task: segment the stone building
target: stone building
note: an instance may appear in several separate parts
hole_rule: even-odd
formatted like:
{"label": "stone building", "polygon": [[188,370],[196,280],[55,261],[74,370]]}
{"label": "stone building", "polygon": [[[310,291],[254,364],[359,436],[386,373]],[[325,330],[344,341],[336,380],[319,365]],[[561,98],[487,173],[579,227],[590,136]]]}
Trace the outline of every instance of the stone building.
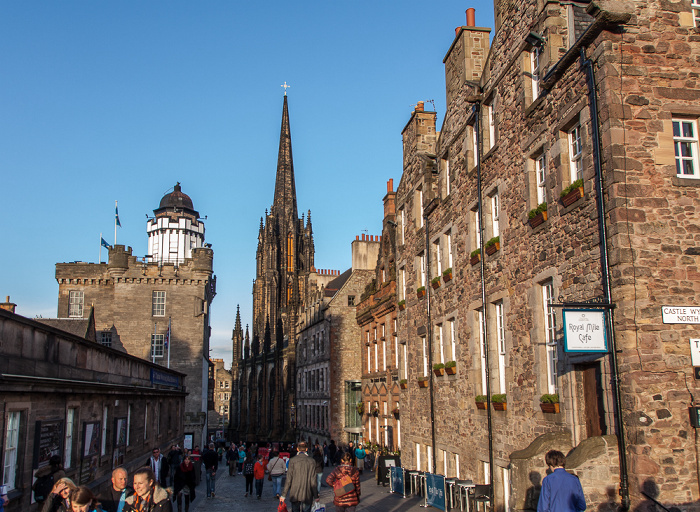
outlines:
{"label": "stone building", "polygon": [[[409,386],[401,393],[403,465],[493,484],[496,509],[536,509],[540,482],[545,475],[543,454],[553,447],[569,453],[567,469],[580,476],[590,509],[611,510],[621,503],[639,509],[652,505],[649,496],[668,506],[698,511],[698,455],[693,421],[698,390],[692,366],[690,340],[698,337],[697,320],[686,312],[700,303],[697,238],[700,206],[697,119],[700,113],[697,55],[700,51],[696,12],[687,2],[645,1],[496,1],[494,39],[489,47],[489,29],[468,24],[459,28],[445,58],[447,109],[439,134],[435,130],[435,113],[425,112],[420,102],[404,129],[404,169],[397,193],[397,261],[398,299],[407,301],[398,318],[399,339],[406,339],[407,355],[399,370]],[[579,337],[574,328],[582,324],[581,309],[596,336]],[[452,376],[432,365],[455,360]],[[548,407],[543,399],[559,402]]]}
{"label": "stone building", "polygon": [[9,512],[37,512],[31,489],[34,471],[47,465],[51,456],[60,455],[67,475],[79,485],[86,485],[96,492],[110,485],[111,470],[120,465],[130,472],[144,465],[154,446],[164,450],[175,442],[182,443],[185,430],[183,415],[186,391],[184,374],[112,348],[104,347],[94,341],[15,314],[13,303],[9,309],[4,303],[0,313],[0,424],[3,442],[0,451],[3,463],[1,484],[7,486],[9,502],[4,509]]}
{"label": "stone building", "polygon": [[[294,399],[296,329],[299,313],[303,307],[310,273],[314,265],[314,246],[310,210],[306,219],[298,216],[287,96],[284,97],[273,205],[260,222],[256,257],[256,276],[253,286],[253,311],[252,340],[244,348],[243,358],[237,365],[236,385],[238,392],[239,423],[234,436],[246,440],[291,440],[293,436],[290,412]],[[234,354],[234,360],[242,357]]]}
{"label": "stone building", "polygon": [[213,407],[208,410],[208,428],[210,439],[212,435],[218,438],[223,437],[223,433],[228,431],[230,417],[231,411],[230,410],[232,393],[232,376],[231,371],[225,368],[225,364],[223,359],[212,359],[214,384],[213,389]]}
{"label": "stone building", "polygon": [[357,356],[357,340],[359,336],[359,329],[355,320],[355,310],[360,296],[372,277],[372,268],[377,256],[379,242],[364,236],[361,241],[359,237],[351,243],[352,267],[343,273],[321,270],[311,273],[307,305],[300,317],[298,329],[296,363],[296,385],[297,437],[315,443],[328,442],[332,439],[341,444],[361,437],[362,428],[355,407],[360,395],[360,362]]}
{"label": "stone building", "polygon": [[190,199],[176,183],[173,191],[163,197],[153,219],[147,221],[150,255],[140,259],[132,254],[132,248],[121,245],[110,246],[108,263],[56,263],[56,278],[59,285],[58,316],[62,318],[87,318],[94,305],[94,319],[98,340],[101,344],[176,370],[188,376],[187,396],[185,410],[185,432],[193,435],[194,443],[202,445],[206,435],[206,417],[207,413],[210,321],[210,306],[216,292],[216,278],[213,274],[213,250],[204,245],[204,225]]}
{"label": "stone building", "polygon": [[379,243],[373,278],[361,296],[356,312],[356,320],[359,326],[362,376],[362,395],[356,402],[355,406],[362,419],[364,441],[393,449],[399,449],[401,445],[399,370],[400,341],[397,334],[396,259],[396,220],[395,200],[396,194],[393,188],[393,179],[387,182],[387,192],[383,199],[384,213],[381,236],[376,237]]}

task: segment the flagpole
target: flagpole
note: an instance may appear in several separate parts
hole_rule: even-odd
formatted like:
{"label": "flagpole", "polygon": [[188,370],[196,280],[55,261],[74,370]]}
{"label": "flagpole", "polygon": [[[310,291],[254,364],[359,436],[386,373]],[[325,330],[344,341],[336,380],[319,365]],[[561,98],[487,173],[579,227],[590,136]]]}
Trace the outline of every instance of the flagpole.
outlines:
{"label": "flagpole", "polygon": [[170,359],[171,333],[171,317],[169,317],[168,332],[167,331],[168,345],[168,352],[167,367],[170,368]]}
{"label": "flagpole", "polygon": [[154,335],[152,343],[152,363],[155,363],[155,347],[157,332],[157,322],[154,322]]}
{"label": "flagpole", "polygon": [[115,214],[114,233],[114,243],[115,247],[117,243],[117,233],[118,213],[118,203],[116,199],[115,201]]}
{"label": "flagpole", "polygon": [[102,231],[100,234],[100,241],[99,252],[99,256],[98,263],[102,264],[101,263],[101,257],[102,239]]}

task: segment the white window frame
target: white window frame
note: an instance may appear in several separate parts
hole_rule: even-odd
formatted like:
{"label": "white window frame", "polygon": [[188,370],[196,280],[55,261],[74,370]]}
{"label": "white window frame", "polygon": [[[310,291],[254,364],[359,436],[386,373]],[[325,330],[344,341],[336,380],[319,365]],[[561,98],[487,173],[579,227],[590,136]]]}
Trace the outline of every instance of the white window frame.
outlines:
{"label": "white window frame", "polygon": [[474,224],[474,241],[476,249],[481,249],[481,228],[479,216],[479,212],[478,208],[473,210]]}
{"label": "white window frame", "polygon": [[445,363],[444,350],[443,327],[442,323],[435,326],[435,334],[438,339],[439,355],[440,357],[439,362],[443,364]]}
{"label": "white window frame", "polygon": [[472,138],[472,149],[474,157],[473,158],[473,166],[471,167],[476,167],[478,158],[478,140],[476,127],[473,123],[471,126]]}
{"label": "white window frame", "polygon": [[700,0],[691,0],[691,5],[694,21],[695,28],[696,27],[700,27]]}
{"label": "white window frame", "polygon": [[[367,344],[367,373],[371,373],[371,346]],[[367,331],[367,336],[368,342],[369,344],[369,331]]]}
{"label": "white window frame", "polygon": [[400,231],[400,235],[401,245],[405,245],[405,226],[406,222],[405,215],[405,210],[403,206],[400,209],[400,224],[401,222]]}
{"label": "white window frame", "polygon": [[2,484],[6,486],[8,491],[16,489],[19,454],[19,437],[21,418],[21,411],[10,411],[7,415],[7,419],[5,435],[4,452],[3,477]]}
{"label": "white window frame", "polygon": [[387,349],[386,338],[384,337],[382,341],[383,355],[383,363],[382,367],[383,371],[386,371],[387,367]]}
{"label": "white window frame", "polygon": [[69,307],[68,314],[69,318],[82,318],[84,309],[84,292],[77,290],[70,290],[69,293]]}
{"label": "white window frame", "polygon": [[[675,159],[677,177],[680,178],[700,179],[700,163],[698,159],[698,149],[699,145],[698,140],[697,121],[693,119],[673,117],[672,121]],[[692,173],[685,173],[687,166],[691,166]],[[691,133],[687,134],[687,127]],[[681,154],[689,151],[690,154]]]}
{"label": "white window frame", "polygon": [[397,320],[395,317],[393,320],[393,331],[392,335],[394,340],[394,344],[395,366],[397,370],[399,367],[399,353],[398,346],[399,348],[398,337],[397,324]]}
{"label": "white window frame", "polygon": [[505,327],[504,306],[502,300],[494,304],[495,308],[496,324],[496,331],[498,354],[498,363],[499,389],[502,394],[506,393],[505,366],[505,356],[506,352],[505,341]]}
{"label": "white window frame", "polygon": [[102,456],[106,455],[107,441],[108,414],[108,407],[103,405],[102,428],[101,449],[100,451]]}
{"label": "white window frame", "polygon": [[487,371],[486,366],[486,352],[487,348],[485,343],[484,332],[484,317],[483,310],[479,309],[477,312],[477,318],[479,334],[478,336],[480,352],[481,368],[481,382],[482,394],[486,395],[488,391],[486,375]]}
{"label": "white window frame", "polygon": [[420,279],[421,287],[425,287],[426,285],[426,257],[424,252],[419,255],[420,273]]}
{"label": "white window frame", "polygon": [[399,278],[400,276],[399,291],[400,295],[401,295],[399,300],[406,300],[406,272],[405,267],[400,267]]}
{"label": "white window frame", "polygon": [[452,241],[451,230],[448,230],[445,234],[445,239],[447,250],[447,267],[445,268],[452,268],[453,264],[452,245]]}
{"label": "white window frame", "polygon": [[375,372],[379,372],[379,366],[378,361],[379,363],[378,352],[378,343],[376,343],[376,336],[375,338],[375,342],[373,343],[374,347],[374,368]]}
{"label": "white window frame", "polygon": [[495,144],[495,120],[494,107],[493,103],[486,105],[487,111],[487,116],[489,132],[489,149],[493,148]]}
{"label": "white window frame", "polygon": [[567,136],[569,145],[570,180],[571,183],[583,178],[582,152],[583,153],[581,134],[581,125],[578,121],[568,132]]}
{"label": "white window frame", "polygon": [[416,469],[420,471],[421,469],[421,445],[418,443],[416,443],[416,448],[415,446],[416,452]]}
{"label": "white window frame", "polygon": [[407,356],[408,352],[406,344],[402,345],[403,353],[403,367],[404,373],[403,377],[408,380],[408,358]]}
{"label": "white window frame", "polygon": [[546,201],[546,155],[544,151],[534,159],[536,178],[537,206],[538,205]]}
{"label": "white window frame", "polygon": [[449,158],[445,158],[441,160],[442,166],[445,182],[445,196],[449,196],[451,192],[450,183],[450,171]]}
{"label": "white window frame", "polygon": [[426,377],[428,376],[428,355],[427,351],[426,338],[425,336],[421,336],[422,355],[423,367],[423,376]]}
{"label": "white window frame", "polygon": [[417,189],[418,195],[418,199],[417,197],[419,209],[418,207],[419,215],[419,227],[422,228],[424,224],[423,213],[424,215],[423,196],[423,191],[422,187]]}
{"label": "white window frame", "polygon": [[555,394],[557,391],[557,353],[556,330],[556,315],[554,309],[547,306],[554,302],[554,297],[553,286],[551,282],[547,282],[542,285],[542,290],[545,338],[547,375],[547,389],[549,394]]}
{"label": "white window frame", "polygon": [[435,276],[439,278],[442,274],[442,265],[441,260],[442,254],[439,237],[433,244],[435,252],[436,272]]}
{"label": "white window frame", "polygon": [[151,359],[163,358],[165,353],[164,342],[165,334],[151,334]]}
{"label": "white window frame", "polygon": [[539,97],[540,91],[540,58],[542,50],[541,46],[534,46],[530,52],[530,69],[531,73],[532,95],[532,101],[535,101]]}
{"label": "white window frame", "polygon": [[503,495],[503,506],[505,511],[510,510],[510,479],[511,481],[510,469],[506,467],[502,467],[502,473]]}
{"label": "white window frame", "polygon": [[152,293],[152,316],[157,317],[164,317],[166,308],[166,292],[161,290],[153,290]]}
{"label": "white window frame", "polygon": [[69,469],[72,467],[73,441],[77,407],[68,407],[66,413],[66,422],[64,442],[64,463],[63,461],[64,468]]}
{"label": "white window frame", "polygon": [[500,224],[499,220],[500,210],[500,199],[498,193],[495,193],[490,197],[491,203],[492,232],[491,236],[493,237],[500,236]]}
{"label": "white window frame", "polygon": [[450,340],[451,360],[455,361],[457,360],[456,353],[456,338],[455,323],[455,319],[448,319],[448,328],[450,335]]}

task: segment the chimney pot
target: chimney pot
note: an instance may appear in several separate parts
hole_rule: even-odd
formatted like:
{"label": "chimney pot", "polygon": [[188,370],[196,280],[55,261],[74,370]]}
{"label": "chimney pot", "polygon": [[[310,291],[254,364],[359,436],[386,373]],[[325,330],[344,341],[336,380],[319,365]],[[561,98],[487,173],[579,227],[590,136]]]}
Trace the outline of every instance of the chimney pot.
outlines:
{"label": "chimney pot", "polygon": [[420,111],[420,112],[424,111],[424,103],[423,101],[419,101],[416,106],[415,111]]}
{"label": "chimney pot", "polygon": [[470,27],[475,27],[475,10],[474,8],[470,8],[466,10],[467,22],[467,26]]}
{"label": "chimney pot", "polygon": [[359,235],[356,235],[356,241],[359,241]]}
{"label": "chimney pot", "polygon": [[387,192],[393,192],[393,179],[389,179],[387,183]]}

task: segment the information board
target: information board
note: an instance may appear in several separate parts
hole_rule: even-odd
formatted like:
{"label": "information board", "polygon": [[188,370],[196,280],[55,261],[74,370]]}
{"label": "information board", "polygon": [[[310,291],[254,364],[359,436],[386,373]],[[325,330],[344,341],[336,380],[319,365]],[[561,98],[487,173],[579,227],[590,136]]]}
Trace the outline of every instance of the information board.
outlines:
{"label": "information board", "polygon": [[425,473],[426,491],[426,505],[445,511],[446,507],[445,476],[428,473]]}
{"label": "information board", "polygon": [[607,343],[605,319],[605,312],[601,310],[591,309],[563,309],[565,352],[608,352]]}
{"label": "information board", "polygon": [[395,493],[405,494],[404,481],[404,473],[403,468],[394,466],[390,467],[391,483],[391,491]]}
{"label": "information board", "polygon": [[50,421],[36,421],[35,438],[34,469],[41,468],[49,464],[50,458],[54,455],[59,455],[62,459],[62,449],[64,437],[64,420],[54,420]]}

